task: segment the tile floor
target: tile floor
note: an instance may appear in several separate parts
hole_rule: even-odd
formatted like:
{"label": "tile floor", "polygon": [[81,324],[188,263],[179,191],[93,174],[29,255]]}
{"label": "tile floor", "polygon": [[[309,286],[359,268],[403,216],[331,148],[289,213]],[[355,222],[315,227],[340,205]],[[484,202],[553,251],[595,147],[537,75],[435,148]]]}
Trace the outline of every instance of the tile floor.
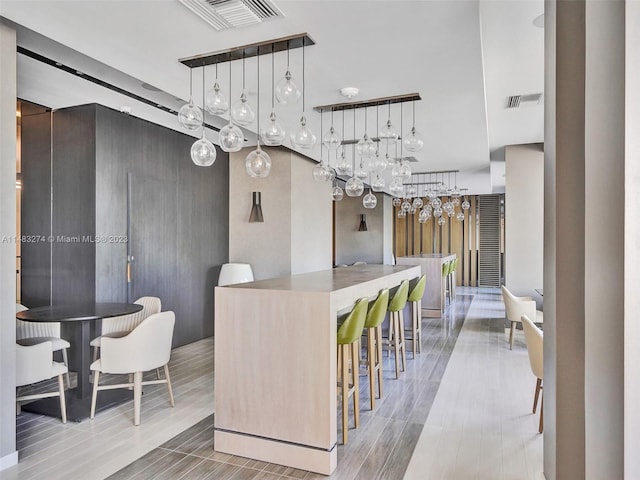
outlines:
{"label": "tile floor", "polygon": [[[423,319],[423,352],[414,360],[408,359],[407,371],[395,381],[392,358],[385,359],[385,396],[372,413],[368,406],[368,385],[363,382],[361,393],[361,426],[357,430],[351,429],[348,446],[338,445],[338,468],[331,477],[213,452],[213,402],[204,399],[212,399],[213,354],[211,338],[176,350],[172,359],[172,375],[177,408],[167,410],[161,388],[146,393],[143,399],[143,426],[132,427],[130,406],[124,405],[91,422],[62,425],[54,419],[33,417],[25,413],[18,417],[18,434],[21,462],[18,466],[0,473],[0,479],[31,478],[187,479],[272,479],[276,478],[317,479],[452,479],[542,479],[542,436],[537,433],[537,416],[530,412],[535,379],[530,371],[522,330],[517,332],[513,351],[509,350],[504,325],[504,311],[498,289],[458,288],[457,300],[442,319]],[[54,465],[47,465],[55,457]]]}

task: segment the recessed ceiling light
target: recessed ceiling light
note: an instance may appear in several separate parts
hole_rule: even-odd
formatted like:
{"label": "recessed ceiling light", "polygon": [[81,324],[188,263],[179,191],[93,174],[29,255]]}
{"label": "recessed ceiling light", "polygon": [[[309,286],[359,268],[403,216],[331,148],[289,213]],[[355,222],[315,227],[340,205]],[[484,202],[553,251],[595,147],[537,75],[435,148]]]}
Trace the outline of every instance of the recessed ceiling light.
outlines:
{"label": "recessed ceiling light", "polygon": [[154,86],[147,83],[142,83],[142,87],[147,90],[156,92],[160,92],[161,90],[158,88]]}

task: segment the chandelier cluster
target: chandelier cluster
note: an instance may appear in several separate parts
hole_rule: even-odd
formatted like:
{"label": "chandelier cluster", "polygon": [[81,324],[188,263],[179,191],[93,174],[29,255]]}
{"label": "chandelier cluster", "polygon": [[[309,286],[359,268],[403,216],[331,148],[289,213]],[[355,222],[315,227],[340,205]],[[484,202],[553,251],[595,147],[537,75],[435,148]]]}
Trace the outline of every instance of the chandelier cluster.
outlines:
{"label": "chandelier cluster", "polygon": [[[465,213],[471,206],[465,194],[466,188],[457,188],[457,170],[451,171],[425,173],[412,175],[410,181],[403,186],[402,192],[395,194],[392,203],[397,209],[397,218],[403,218],[409,215],[417,214],[419,223],[425,223],[432,219],[440,226],[446,225],[446,218],[453,218],[461,222],[465,220]],[[452,187],[451,178],[452,173],[454,177],[454,182]],[[448,178],[445,182],[445,174]]]}
{"label": "chandelier cluster", "polygon": [[[334,201],[341,201],[345,193],[352,197],[359,197],[364,193],[366,180],[370,186],[363,198],[363,207],[368,208],[376,208],[377,199],[373,192],[381,192],[386,188],[386,182],[382,174],[386,169],[391,171],[389,190],[392,194],[404,193],[404,185],[411,177],[411,169],[403,156],[405,151],[415,153],[422,149],[424,142],[415,127],[415,101],[421,99],[419,94],[414,93],[357,102],[352,102],[314,107],[321,115],[321,135],[323,131],[323,118],[325,113],[330,113],[330,126],[326,134],[322,135],[321,162],[313,168],[312,174],[315,181],[333,181],[332,196]],[[404,132],[403,119],[403,106],[404,102],[412,102],[412,125],[410,130],[401,137],[400,132]],[[369,108],[375,109],[376,136],[370,138],[369,134]],[[345,126],[348,121],[344,113],[351,110],[352,122],[352,140],[345,140]],[[342,112],[341,136],[334,125],[334,112]],[[357,110],[362,111],[362,136],[357,136]],[[337,176],[350,178],[346,181],[344,191],[337,183]],[[392,113],[392,105],[400,103],[400,108],[395,108],[396,117],[399,112],[399,123]],[[380,127],[380,109],[387,118]],[[331,157],[332,153],[335,158],[332,166]],[[394,121],[399,125],[399,129],[394,125]],[[327,158],[323,157],[326,148]]]}
{"label": "chandelier cluster", "polygon": [[[202,127],[202,137],[194,143],[191,149],[191,159],[197,166],[211,166],[216,160],[216,148],[206,137],[205,111],[213,115],[228,117],[228,123],[218,131],[220,148],[226,152],[237,152],[242,149],[245,140],[243,131],[240,127],[250,126],[257,118],[257,129],[258,135],[256,149],[250,152],[245,159],[245,166],[248,175],[254,177],[268,177],[271,167],[271,160],[268,154],[261,149],[261,140],[264,145],[274,147],[282,145],[287,135],[284,126],[277,120],[276,105],[296,105],[302,98],[302,114],[298,125],[290,131],[289,138],[292,146],[304,149],[311,149],[316,143],[316,136],[308,126],[305,109],[304,79],[305,63],[304,47],[315,43],[306,33],[234,48],[219,52],[182,59],[179,61],[190,68],[190,97],[188,103],[182,106],[178,113],[178,121],[183,128],[192,131]],[[266,121],[261,126],[260,103],[260,55],[271,54],[271,110]],[[246,84],[246,58],[257,56],[257,106],[255,110],[247,99]],[[236,101],[230,105],[229,100],[233,98],[231,61],[242,60],[242,88]],[[290,58],[290,50],[302,47],[302,81],[300,89],[291,73]],[[195,105],[193,98],[193,81],[192,72],[194,68],[202,68],[203,87],[202,98],[202,109]],[[283,77],[275,84],[275,54],[286,50],[287,64]],[[218,76],[218,67],[220,63],[229,63],[229,74],[228,97],[223,93]],[[211,88],[205,94],[205,67],[209,65],[215,65],[215,79]]]}

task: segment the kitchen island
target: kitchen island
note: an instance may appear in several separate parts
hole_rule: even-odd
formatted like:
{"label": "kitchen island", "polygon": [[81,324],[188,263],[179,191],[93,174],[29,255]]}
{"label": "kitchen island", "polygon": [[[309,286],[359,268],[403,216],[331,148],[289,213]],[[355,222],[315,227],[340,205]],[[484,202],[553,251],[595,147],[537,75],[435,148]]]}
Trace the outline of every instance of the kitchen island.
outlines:
{"label": "kitchen island", "polygon": [[364,297],[374,298],[380,289],[396,287],[402,280],[420,277],[420,266],[360,265],[215,288],[215,417],[214,450],[329,475],[337,466],[337,356],[336,333],[338,312],[348,311],[357,299]]}
{"label": "kitchen island", "polygon": [[422,274],[426,275],[426,285],[422,300],[422,315],[428,317],[440,317],[444,313],[445,303],[445,280],[442,274],[442,265],[456,259],[456,254],[435,254],[421,253],[423,254],[400,257],[395,261],[399,265],[419,265],[422,270]]}

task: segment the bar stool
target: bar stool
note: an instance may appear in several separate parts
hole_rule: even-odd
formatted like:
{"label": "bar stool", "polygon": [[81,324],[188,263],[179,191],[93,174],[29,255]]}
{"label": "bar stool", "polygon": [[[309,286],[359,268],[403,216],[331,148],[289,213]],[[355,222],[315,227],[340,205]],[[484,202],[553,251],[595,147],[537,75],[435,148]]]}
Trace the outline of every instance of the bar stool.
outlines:
{"label": "bar stool", "polygon": [[456,285],[457,281],[456,278],[456,274],[458,262],[457,256],[451,263],[449,271],[449,280],[450,302],[452,298],[454,301],[456,297]]}
{"label": "bar stool", "polygon": [[411,309],[412,317],[411,321],[412,343],[412,353],[414,359],[416,352],[421,352],[421,321],[422,317],[421,310],[421,301],[425,290],[426,282],[426,275],[422,275],[417,281],[408,295],[407,299],[411,304]]}
{"label": "bar stool", "polygon": [[389,346],[394,349],[395,355],[396,380],[399,378],[399,360],[400,350],[402,350],[402,372],[405,368],[406,358],[404,340],[404,325],[403,310],[407,303],[409,284],[409,280],[403,280],[393,295],[389,303],[388,310],[390,314],[389,339]]}
{"label": "bar stool", "polygon": [[[444,292],[443,305],[447,306],[446,305],[446,302],[449,290],[449,273],[451,261],[447,261],[447,262],[442,264],[442,277],[444,281]],[[450,299],[450,294],[449,296],[449,301]]]}
{"label": "bar stool", "polygon": [[367,359],[363,362],[367,367],[367,375],[369,376],[370,398],[370,407],[372,411],[375,407],[375,379],[376,373],[378,378],[378,398],[382,398],[383,390],[382,351],[382,324],[384,320],[388,306],[389,300],[389,289],[382,289],[374,302],[370,303],[364,327],[367,331]]}
{"label": "bar stool", "polygon": [[368,298],[360,298],[337,331],[338,355],[338,375],[342,400],[342,415],[343,445],[348,442],[348,409],[349,397],[353,395],[354,415],[354,423],[357,429],[359,422],[359,341],[362,334],[367,314]]}

